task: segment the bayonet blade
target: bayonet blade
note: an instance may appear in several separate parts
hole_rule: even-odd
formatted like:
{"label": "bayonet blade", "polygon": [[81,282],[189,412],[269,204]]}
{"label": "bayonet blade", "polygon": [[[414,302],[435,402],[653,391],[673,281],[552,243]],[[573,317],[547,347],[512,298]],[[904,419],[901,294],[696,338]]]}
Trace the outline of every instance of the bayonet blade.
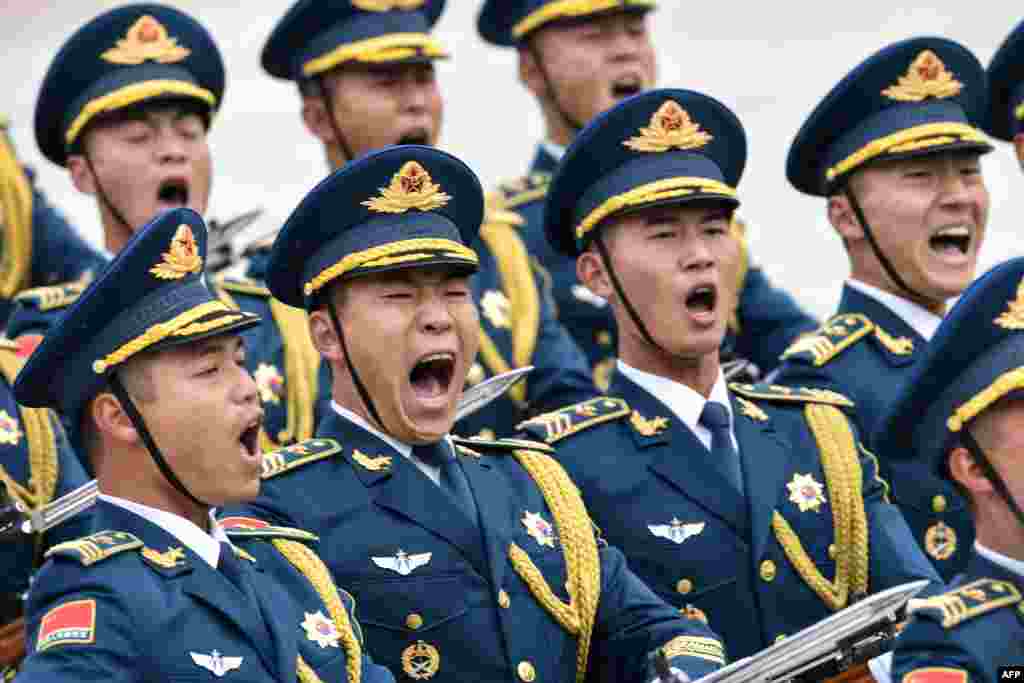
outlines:
{"label": "bayonet blade", "polygon": [[524,366],[490,378],[464,391],[458,402],[456,414],[456,421],[476,412],[498,398],[533,369],[533,366]]}

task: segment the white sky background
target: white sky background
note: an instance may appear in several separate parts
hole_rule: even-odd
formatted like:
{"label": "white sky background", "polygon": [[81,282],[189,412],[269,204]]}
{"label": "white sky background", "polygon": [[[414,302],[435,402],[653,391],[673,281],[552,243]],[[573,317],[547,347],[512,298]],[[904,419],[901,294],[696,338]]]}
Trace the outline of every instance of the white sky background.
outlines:
{"label": "white sky background", "polygon": [[[811,109],[850,68],[884,44],[915,35],[943,35],[967,45],[985,64],[1023,14],[1006,4],[944,0],[904,3],[899,9],[882,0],[848,2],[702,3],[663,0],[651,23],[660,57],[660,86],[690,88],[713,95],[735,110],[747,130],[750,156],[740,188],[741,212],[750,226],[754,257],[774,279],[820,317],[831,313],[848,265],[839,241],[824,218],[824,200],[799,195],[785,180],[785,156],[794,134]],[[199,18],[213,34],[223,51],[229,80],[224,103],[210,136],[216,174],[209,216],[226,218],[259,205],[268,213],[251,231],[263,232],[280,225],[304,194],[326,174],[321,148],[302,128],[295,85],[269,78],[259,67],[259,51],[274,24],[291,4],[290,0],[261,0],[242,3],[202,0],[169,1]],[[450,0],[436,31],[454,55],[439,66],[439,78],[447,103],[441,147],[466,161],[480,175],[485,187],[524,172],[543,129],[538,107],[516,79],[516,52],[489,47],[477,37],[475,22],[480,0]],[[37,169],[43,189],[89,239],[98,242],[101,229],[92,198],[76,193],[65,171],[42,158],[35,144],[31,126],[36,95],[48,64],[68,35],[100,11],[124,3],[95,0],[44,2],[6,0],[0,8],[0,43],[5,47],[0,68],[1,111],[9,114],[20,156]],[[1002,143],[983,162],[992,201],[987,240],[982,252],[982,271],[1005,258],[1024,254],[1024,240],[1018,237],[1018,216],[1024,215],[1024,182],[1010,146]]]}

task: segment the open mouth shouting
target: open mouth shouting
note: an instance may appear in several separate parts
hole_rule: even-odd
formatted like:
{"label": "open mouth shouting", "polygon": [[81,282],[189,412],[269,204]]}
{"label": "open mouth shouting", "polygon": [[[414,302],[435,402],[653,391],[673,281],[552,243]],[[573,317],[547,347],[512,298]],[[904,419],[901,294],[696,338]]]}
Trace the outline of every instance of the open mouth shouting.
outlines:
{"label": "open mouth shouting", "polygon": [[413,144],[418,145],[430,145],[430,132],[425,128],[416,128],[416,129],[403,133],[399,139],[398,144],[403,145]]}
{"label": "open mouth shouting", "polygon": [[929,239],[929,246],[933,254],[937,256],[943,261],[957,265],[967,262],[974,235],[974,231],[972,227],[966,224],[945,225],[933,233]]}
{"label": "open mouth shouting", "polygon": [[440,402],[445,402],[453,386],[456,356],[453,352],[443,351],[430,353],[420,358],[414,365],[409,375],[410,384],[414,395],[419,401],[430,404]]}
{"label": "open mouth shouting", "polygon": [[190,195],[190,190],[188,180],[182,176],[176,176],[165,179],[159,186],[157,192],[157,198],[158,202],[167,207],[181,207],[188,206]]}
{"label": "open mouth shouting", "polygon": [[640,93],[643,88],[643,79],[638,73],[630,73],[621,75],[614,80],[611,85],[611,96],[616,100],[620,100]]}
{"label": "open mouth shouting", "polygon": [[720,297],[717,285],[713,283],[701,283],[690,289],[684,300],[686,313],[695,324],[702,326],[710,326],[714,324],[717,318],[717,308]]}
{"label": "open mouth shouting", "polygon": [[248,423],[239,436],[238,440],[242,448],[245,459],[249,460],[253,460],[258,464],[260,460],[259,434],[262,423],[262,414],[258,418]]}

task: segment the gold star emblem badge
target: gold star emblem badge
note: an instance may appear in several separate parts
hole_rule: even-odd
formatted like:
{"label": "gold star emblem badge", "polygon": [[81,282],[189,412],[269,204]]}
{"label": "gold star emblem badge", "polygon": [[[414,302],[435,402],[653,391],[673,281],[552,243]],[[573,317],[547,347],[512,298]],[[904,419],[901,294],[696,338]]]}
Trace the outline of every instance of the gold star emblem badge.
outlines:
{"label": "gold star emblem badge", "polygon": [[190,273],[199,273],[202,269],[203,261],[199,255],[197,245],[191,228],[185,224],[180,224],[172,239],[169,251],[162,253],[162,261],[150,269],[150,273],[159,279],[182,279]]}
{"label": "gold star emblem badge", "polygon": [[102,53],[101,57],[107,62],[122,65],[138,65],[148,60],[164,64],[176,63],[185,59],[191,54],[191,50],[178,45],[176,39],[169,36],[165,27],[151,15],[144,15],[129,28],[124,38],[117,41],[114,47]]}
{"label": "gold star emblem badge", "polygon": [[316,642],[321,648],[334,647],[339,647],[340,634],[334,622],[326,617],[321,610],[314,613],[304,612],[305,618],[301,625],[310,641]]}
{"label": "gold star emblem badge", "polygon": [[4,410],[0,410],[0,444],[15,446],[19,443],[23,433],[19,426],[19,422]]}
{"label": "gold star emblem badge", "polygon": [[793,478],[787,485],[789,492],[789,500],[797,505],[801,512],[812,510],[818,513],[822,504],[826,502],[823,484],[816,481],[812,474],[795,474]]}

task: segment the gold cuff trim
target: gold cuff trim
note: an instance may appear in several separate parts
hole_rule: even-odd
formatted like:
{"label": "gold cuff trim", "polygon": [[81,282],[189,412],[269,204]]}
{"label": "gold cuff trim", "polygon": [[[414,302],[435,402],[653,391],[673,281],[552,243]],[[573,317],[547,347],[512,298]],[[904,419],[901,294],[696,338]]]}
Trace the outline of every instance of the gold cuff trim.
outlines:
{"label": "gold cuff trim", "polygon": [[677,636],[662,647],[667,659],[681,656],[696,657],[714,662],[720,665],[725,666],[725,652],[721,642],[713,638],[694,636]]}
{"label": "gold cuff trim", "polygon": [[519,39],[545,24],[558,19],[584,16],[618,8],[654,8],[657,4],[655,0],[559,0],[547,4],[531,13],[514,25],[512,33],[515,38]]}
{"label": "gold cuff trim", "polygon": [[957,408],[947,420],[947,426],[951,432],[959,432],[965,424],[1004,396],[1017,389],[1024,388],[1024,367],[1020,367],[1002,374],[991,384],[968,401]]}
{"label": "gold cuff trim", "polygon": [[961,141],[988,143],[987,138],[982,132],[969,124],[950,122],[941,122],[918,125],[874,140],[858,150],[827,170],[826,177],[829,181],[881,155],[911,151]]}
{"label": "gold cuff trim", "polygon": [[[198,334],[236,322],[246,315],[233,309],[219,299],[201,304],[167,321],[153,325],[141,335],[123,345],[105,357],[93,363],[93,371],[97,374],[101,374],[111,367],[121,363],[145,349],[171,336],[186,336]],[[227,314],[207,322],[199,323],[195,321],[218,311]]]}
{"label": "gold cuff trim", "polygon": [[607,217],[623,209],[687,195],[699,192],[724,195],[733,198],[738,197],[735,189],[721,182],[712,179],[695,177],[674,177],[643,185],[608,199],[590,213],[575,229],[576,236],[579,240]]}
{"label": "gold cuff trim", "polygon": [[472,249],[452,240],[437,238],[417,238],[386,244],[349,254],[332,266],[322,271],[304,286],[304,295],[309,296],[316,292],[333,280],[357,268],[371,268],[416,261],[444,255],[458,257],[474,264],[479,264],[478,256]]}
{"label": "gold cuff trim", "polygon": [[351,43],[345,43],[322,55],[306,62],[303,66],[303,76],[310,77],[325,72],[346,61],[356,61],[366,63],[384,63],[404,60],[420,55],[431,58],[446,58],[450,55],[437,38],[421,33],[398,33],[384,35]]}
{"label": "gold cuff trim", "polygon": [[215,95],[206,89],[184,81],[162,79],[136,83],[126,86],[88,102],[71,124],[65,134],[66,145],[71,145],[88,122],[97,115],[129,106],[136,103],[163,95],[180,95],[195,98],[207,103],[213,110],[217,104]]}

